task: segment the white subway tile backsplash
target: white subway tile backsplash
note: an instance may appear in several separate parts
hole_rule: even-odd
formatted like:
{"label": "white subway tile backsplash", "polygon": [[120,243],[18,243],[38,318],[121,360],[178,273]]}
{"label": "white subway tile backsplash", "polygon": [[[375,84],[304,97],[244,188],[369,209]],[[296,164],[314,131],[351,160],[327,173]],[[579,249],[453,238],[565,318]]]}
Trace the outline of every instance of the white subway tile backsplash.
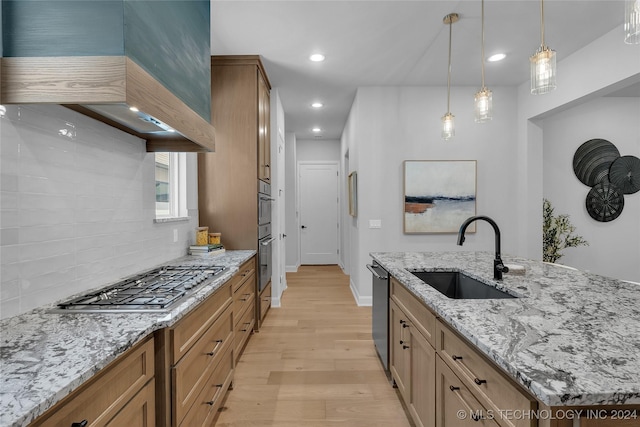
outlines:
{"label": "white subway tile backsplash", "polygon": [[[197,209],[191,209],[189,221],[163,224],[155,224],[155,162],[153,153],[146,153],[144,141],[60,106],[7,106],[7,115],[2,119],[0,161],[0,218],[1,256],[0,317],[5,318],[64,299],[81,292],[103,286],[130,275],[185,255],[197,222]],[[197,181],[194,170],[189,172],[191,185]],[[178,228],[179,242],[173,242],[173,231]],[[67,129],[67,135],[61,135],[60,129]],[[191,200],[189,206],[197,206],[197,201]]]}

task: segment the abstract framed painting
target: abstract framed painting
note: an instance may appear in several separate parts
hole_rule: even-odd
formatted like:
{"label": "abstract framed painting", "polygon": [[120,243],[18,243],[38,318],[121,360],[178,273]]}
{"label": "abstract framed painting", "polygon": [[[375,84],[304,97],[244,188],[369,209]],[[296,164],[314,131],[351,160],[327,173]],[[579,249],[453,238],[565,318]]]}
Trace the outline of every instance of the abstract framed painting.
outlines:
{"label": "abstract framed painting", "polygon": [[[438,233],[457,233],[461,224],[468,218],[476,214],[476,176],[477,162],[473,160],[447,160],[443,161],[421,160],[405,160],[404,165],[404,192],[403,221],[405,234]],[[475,223],[471,223],[466,232],[475,232]]]}

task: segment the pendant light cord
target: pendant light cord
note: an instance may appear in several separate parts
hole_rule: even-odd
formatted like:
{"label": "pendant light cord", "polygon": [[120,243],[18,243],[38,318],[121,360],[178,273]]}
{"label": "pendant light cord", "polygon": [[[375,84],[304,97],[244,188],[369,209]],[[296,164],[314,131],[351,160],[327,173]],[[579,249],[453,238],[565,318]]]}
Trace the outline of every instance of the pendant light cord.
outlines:
{"label": "pendant light cord", "polygon": [[451,70],[451,51],[452,41],[451,43],[452,35],[452,18],[450,18],[449,21],[449,44],[448,67],[448,79],[447,102],[447,112],[449,115],[450,111],[450,92]]}
{"label": "pendant light cord", "polygon": [[541,47],[545,48],[544,47],[544,0],[541,0]]}
{"label": "pendant light cord", "polygon": [[482,41],[481,52],[481,67],[482,81],[482,85],[481,89],[484,90],[485,88],[485,71],[484,62],[485,52],[484,48],[485,44],[484,20],[484,0],[482,0],[482,12],[481,16],[482,22]]}

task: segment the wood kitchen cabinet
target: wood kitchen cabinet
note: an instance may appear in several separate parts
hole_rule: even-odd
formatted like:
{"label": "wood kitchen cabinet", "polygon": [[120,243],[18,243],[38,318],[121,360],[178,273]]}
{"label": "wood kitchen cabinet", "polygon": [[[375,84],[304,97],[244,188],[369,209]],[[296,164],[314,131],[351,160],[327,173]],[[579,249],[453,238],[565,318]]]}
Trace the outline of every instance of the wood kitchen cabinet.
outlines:
{"label": "wood kitchen cabinet", "polygon": [[470,426],[478,427],[499,427],[486,410],[477,400],[474,396],[464,384],[442,360],[438,355],[436,363],[436,427],[443,427],[449,426],[462,427]]}
{"label": "wood kitchen cabinet", "polygon": [[536,421],[520,417],[502,417],[498,415],[509,411],[518,411],[518,413],[530,413],[537,408],[537,402],[525,391],[520,386],[510,379],[441,320],[439,319],[436,326],[436,350],[441,358],[484,408],[494,414],[498,424],[505,427],[532,427],[536,425]]}
{"label": "wood kitchen cabinet", "polygon": [[234,339],[235,355],[235,360],[238,360],[254,328],[256,321],[256,309],[255,311],[256,291],[256,258],[252,257],[251,259],[242,264],[239,270],[231,280],[233,293],[233,307],[234,327],[235,335]]}
{"label": "wood kitchen cabinet", "polygon": [[199,153],[198,158],[198,192],[200,224],[222,234],[222,242],[227,249],[258,249],[258,180],[270,182],[270,84],[259,56],[211,56],[211,67],[212,124],[216,129],[216,153]]}
{"label": "wood kitchen cabinet", "polygon": [[86,421],[86,427],[99,426],[119,426],[144,427],[155,426],[156,409],[155,404],[154,359],[154,339],[150,337],[126,352],[104,368],[99,373],[36,420],[31,426],[68,426]]}
{"label": "wood kitchen cabinet", "polygon": [[158,366],[156,373],[158,384],[156,395],[159,407],[157,414],[158,426],[200,426],[214,417],[233,378],[234,362],[233,280],[229,280],[173,326],[156,332],[156,354]]}
{"label": "wood kitchen cabinet", "polygon": [[[435,316],[422,305],[414,305],[418,301],[407,292],[393,277],[391,281],[390,320],[390,369],[393,379],[399,390],[402,397],[415,424],[420,427],[435,427],[435,365],[436,353],[431,341],[433,333],[426,334],[422,331],[432,331],[435,325]],[[414,308],[412,312],[408,307]]]}

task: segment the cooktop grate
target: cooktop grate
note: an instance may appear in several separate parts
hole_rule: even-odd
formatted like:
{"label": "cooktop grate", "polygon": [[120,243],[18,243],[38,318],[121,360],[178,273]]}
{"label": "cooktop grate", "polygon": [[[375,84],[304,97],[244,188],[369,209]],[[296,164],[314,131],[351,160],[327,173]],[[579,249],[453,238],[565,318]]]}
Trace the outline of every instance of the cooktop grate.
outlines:
{"label": "cooktop grate", "polygon": [[137,275],[96,291],[80,296],[59,304],[57,311],[94,312],[121,311],[164,311],[184,297],[196,290],[201,284],[222,274],[227,268],[220,266],[194,265],[185,265],[183,266],[165,266]]}

